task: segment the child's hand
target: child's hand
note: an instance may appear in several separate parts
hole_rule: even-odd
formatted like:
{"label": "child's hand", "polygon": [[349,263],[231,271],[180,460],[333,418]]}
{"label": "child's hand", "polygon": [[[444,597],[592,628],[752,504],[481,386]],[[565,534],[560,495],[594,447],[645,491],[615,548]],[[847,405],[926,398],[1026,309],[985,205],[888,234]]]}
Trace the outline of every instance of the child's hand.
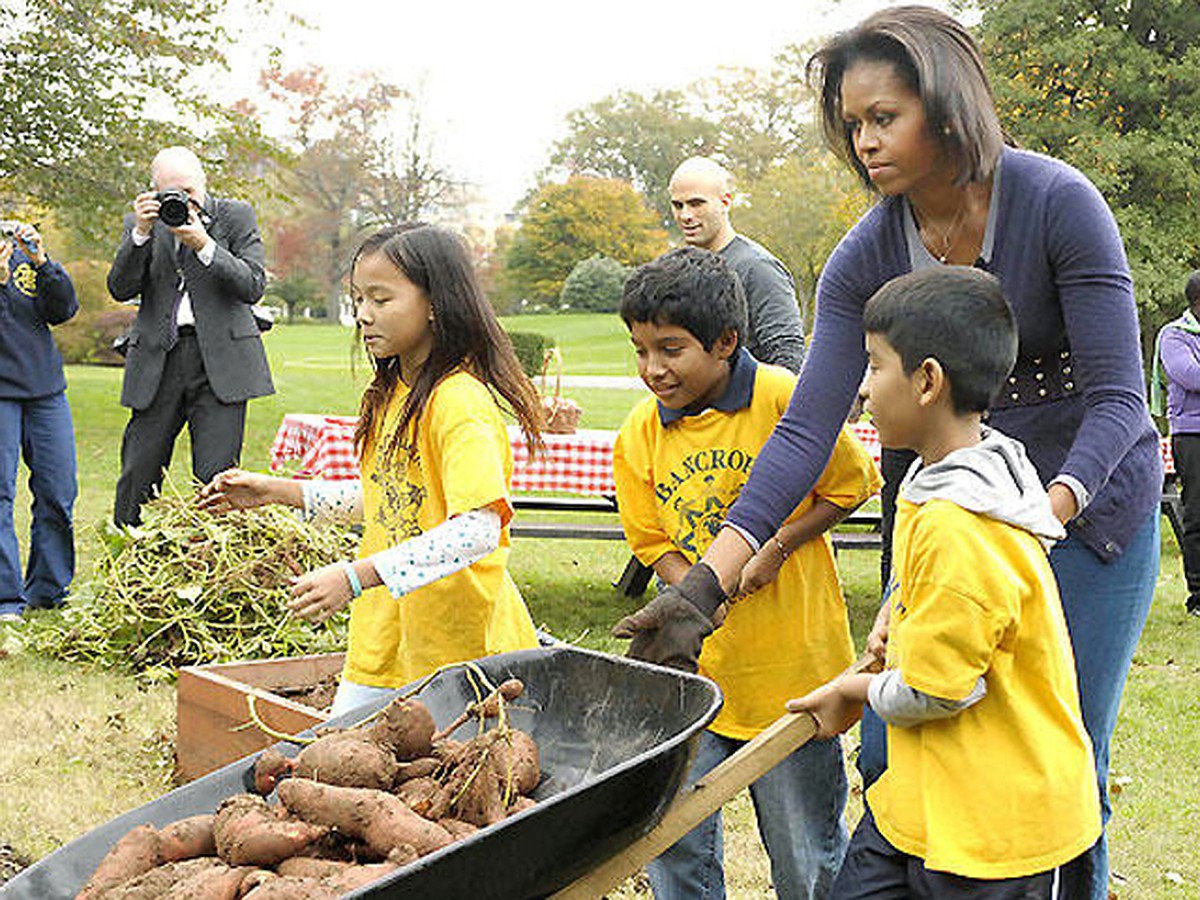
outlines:
{"label": "child's hand", "polygon": [[866,646],[867,652],[875,656],[881,664],[886,662],[886,649],[890,620],[891,601],[885,601],[878,612],[872,628],[867,638]]}
{"label": "child's hand", "polygon": [[785,707],[792,712],[809,712],[818,724],[817,738],[830,738],[845,732],[862,718],[862,703],[847,696],[843,689],[843,678],[839,677],[801,698],[788,701]]}
{"label": "child's hand", "polygon": [[773,541],[768,541],[747,563],[741,572],[740,579],[735,596],[743,597],[758,590],[776,579],[784,561],[784,557]]}
{"label": "child's hand", "polygon": [[289,609],[295,616],[316,622],[323,622],[345,607],[354,596],[343,567],[335,563],[297,577],[291,590],[293,598],[288,604]]}
{"label": "child's hand", "polygon": [[200,508],[215,513],[223,513],[236,509],[250,509],[271,502],[270,485],[274,478],[238,469],[228,469],[215,476],[209,484],[203,486],[198,493]]}

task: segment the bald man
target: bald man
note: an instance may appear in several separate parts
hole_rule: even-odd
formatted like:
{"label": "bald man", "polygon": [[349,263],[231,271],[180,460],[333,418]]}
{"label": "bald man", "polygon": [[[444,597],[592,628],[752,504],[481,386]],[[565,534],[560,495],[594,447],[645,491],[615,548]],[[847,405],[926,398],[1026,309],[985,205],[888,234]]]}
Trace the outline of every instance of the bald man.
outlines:
{"label": "bald man", "polygon": [[[116,490],[114,521],[120,525],[140,523],[142,503],[159,491],[179,433],[186,422],[192,445],[192,474],[205,484],[219,472],[238,464],[242,447],[247,400],[275,392],[252,306],[260,299],[265,285],[264,250],[253,210],[248,203],[209,196],[201,161],[186,147],[169,147],[156,154],[150,169],[153,190],[137,195],[125,220],[122,238],[108,276],[108,291],[120,302],[140,297],[138,313],[128,346],[120,403],[132,410],[121,447],[121,471]],[[176,191],[186,198],[186,221],[170,227],[161,217],[163,191]]]}
{"label": "bald man", "polygon": [[758,360],[782,366],[798,374],[804,353],[804,332],[793,278],[784,265],[761,245],[735,232],[730,220],[732,200],[732,177],[726,169],[708,157],[691,157],[677,167],[668,184],[673,214],[686,243],[720,254],[739,277],[746,295],[748,314],[747,347]]}

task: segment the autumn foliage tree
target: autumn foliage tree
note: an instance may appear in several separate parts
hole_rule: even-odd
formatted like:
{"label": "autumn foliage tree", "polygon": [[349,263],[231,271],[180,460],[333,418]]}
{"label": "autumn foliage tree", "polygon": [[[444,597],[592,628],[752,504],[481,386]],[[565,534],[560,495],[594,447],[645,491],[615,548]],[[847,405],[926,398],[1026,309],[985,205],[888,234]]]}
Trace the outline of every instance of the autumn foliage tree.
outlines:
{"label": "autumn foliage tree", "polygon": [[667,235],[658,223],[656,215],[628,183],[615,179],[573,175],[563,183],[545,185],[530,198],[506,256],[505,277],[510,289],[520,296],[533,301],[556,304],[565,280],[577,263],[596,254],[608,257],[626,266],[638,265],[651,259],[667,249]]}
{"label": "autumn foliage tree", "polygon": [[[410,91],[371,74],[361,74],[346,84],[335,84],[322,67],[311,65],[292,70],[268,69],[261,76],[269,106],[259,114],[269,117],[282,111],[287,123],[281,138],[290,154],[274,171],[288,202],[287,224],[277,224],[274,229],[281,242],[272,264],[276,275],[289,280],[312,279],[324,289],[329,317],[338,316],[343,282],[355,248],[363,234],[381,226],[419,218],[452,201],[455,182],[434,161],[431,147],[423,137],[420,112]],[[405,140],[399,145],[391,135],[401,121],[406,123]],[[288,252],[305,247],[306,253]]]}

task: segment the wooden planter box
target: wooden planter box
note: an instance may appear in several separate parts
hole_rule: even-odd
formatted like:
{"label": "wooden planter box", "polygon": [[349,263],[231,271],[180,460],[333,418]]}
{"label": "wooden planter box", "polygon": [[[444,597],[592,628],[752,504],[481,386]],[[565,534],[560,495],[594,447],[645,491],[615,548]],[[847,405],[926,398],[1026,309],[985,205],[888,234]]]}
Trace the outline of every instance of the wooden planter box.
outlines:
{"label": "wooden planter box", "polygon": [[177,771],[180,782],[190,781],[272,744],[276,741],[251,724],[247,696],[254,695],[257,715],[268,727],[284,733],[300,732],[324,720],[327,716],[318,710],[274,693],[276,689],[315,685],[340,672],[344,661],[344,654],[326,654],[303,657],[186,667],[179,670],[177,685]]}

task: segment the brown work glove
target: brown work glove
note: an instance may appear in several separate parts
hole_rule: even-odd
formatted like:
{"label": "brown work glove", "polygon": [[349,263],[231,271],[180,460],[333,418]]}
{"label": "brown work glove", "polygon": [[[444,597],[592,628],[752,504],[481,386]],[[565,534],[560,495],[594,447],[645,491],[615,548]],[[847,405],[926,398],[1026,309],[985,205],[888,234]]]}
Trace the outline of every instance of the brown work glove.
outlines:
{"label": "brown work glove", "polygon": [[678,584],[664,589],[657,596],[638,611],[621,619],[611,630],[614,637],[632,639],[627,656],[693,673],[698,670],[698,659],[704,638],[714,630],[712,615],[728,599],[712,569],[702,561],[693,566]]}

